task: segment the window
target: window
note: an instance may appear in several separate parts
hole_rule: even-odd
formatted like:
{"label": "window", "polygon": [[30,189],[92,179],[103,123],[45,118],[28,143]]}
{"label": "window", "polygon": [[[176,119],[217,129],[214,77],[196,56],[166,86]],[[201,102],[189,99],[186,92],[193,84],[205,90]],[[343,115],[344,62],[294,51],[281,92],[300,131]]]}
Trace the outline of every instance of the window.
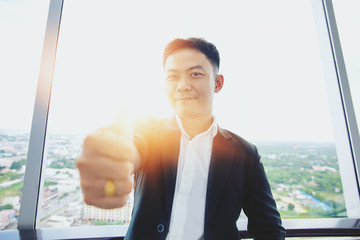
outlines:
{"label": "window", "polygon": [[[352,221],[360,218],[358,188],[344,118],[334,67],[328,59],[332,60],[328,41],[324,24],[317,29],[313,17],[324,18],[323,13],[317,9],[318,3],[302,2],[290,3],[284,0],[243,2],[195,1],[169,2],[165,1],[142,1],[140,9],[138,2],[100,1],[65,1],[62,15],[45,146],[43,181],[37,218],[37,228],[97,225],[128,224],[132,198],[124,209],[105,211],[84,205],[74,163],[80,151],[83,137],[88,133],[111,122],[118,104],[129,105],[132,112],[132,117],[149,114],[161,117],[171,114],[162,90],[162,51],[166,43],[176,37],[203,37],[216,44],[221,54],[220,70],[225,76],[224,89],[215,97],[215,114],[221,126],[228,129],[253,142],[258,146],[285,228],[337,227],[335,223]],[[240,230],[246,229],[246,220],[240,218],[238,225]]]}
{"label": "window", "polygon": [[[355,113],[351,115],[349,121],[353,121],[355,126],[353,129],[352,135],[353,141],[359,141],[359,131],[358,127],[360,124],[360,74],[358,66],[360,59],[360,48],[358,43],[360,39],[359,28],[359,17],[356,11],[360,10],[360,3],[357,1],[350,1],[346,2],[346,4],[340,1],[334,1],[334,9],[338,27],[339,35],[343,52],[346,68],[347,78],[354,108]],[[360,148],[355,146],[353,151],[357,153],[358,157],[360,153]],[[357,167],[359,172],[360,165],[358,161]]]}
{"label": "window", "polygon": [[[108,211],[93,208],[82,204],[77,172],[74,168],[74,162],[80,151],[82,138],[87,133],[109,123],[119,101],[131,106],[134,115],[149,114],[160,116],[171,113],[162,92],[161,55],[165,43],[176,37],[203,37],[217,44],[222,57],[221,72],[226,76],[224,89],[215,100],[215,113],[221,125],[256,143],[259,148],[282,218],[343,218],[348,216],[343,190],[325,82],[322,72],[321,59],[310,3],[305,2],[293,4],[282,1],[245,3],[207,4],[206,11],[198,12],[203,3],[192,3],[190,10],[185,3],[175,3],[176,7],[160,1],[163,10],[155,18],[151,10],[155,3],[142,2],[146,7],[139,9],[135,3],[102,2],[86,1],[88,11],[81,12],[84,2],[65,2],[55,69],[47,139],[47,156],[42,205],[40,213],[40,227],[63,226],[74,226],[90,224],[128,224],[130,219],[131,197],[128,208]],[[219,19],[212,18],[220,10],[225,17]],[[268,12],[270,8],[277,13]],[[82,18],[77,17],[80,11]]]}
{"label": "window", "polygon": [[33,111],[37,79],[39,71],[41,52],[44,37],[48,6],[45,2],[37,3],[29,1],[0,1],[0,27],[1,31],[0,46],[0,63],[1,67],[0,76],[0,90],[1,88],[0,101],[1,114],[0,121],[0,230],[16,229],[21,200],[21,192],[22,188],[29,142],[32,115]]}

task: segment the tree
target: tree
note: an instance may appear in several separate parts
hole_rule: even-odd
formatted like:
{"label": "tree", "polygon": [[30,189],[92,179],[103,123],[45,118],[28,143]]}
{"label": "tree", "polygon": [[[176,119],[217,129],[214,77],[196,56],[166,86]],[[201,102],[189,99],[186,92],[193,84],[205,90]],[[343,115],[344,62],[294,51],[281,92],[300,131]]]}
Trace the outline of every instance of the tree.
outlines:
{"label": "tree", "polygon": [[291,203],[288,204],[288,209],[289,211],[293,211],[295,207],[295,205]]}
{"label": "tree", "polygon": [[20,170],[22,165],[20,161],[16,161],[12,162],[12,163],[10,167],[10,169],[15,170]]}
{"label": "tree", "polygon": [[9,204],[5,204],[7,205],[0,206],[0,212],[2,210],[13,209],[13,205]]}

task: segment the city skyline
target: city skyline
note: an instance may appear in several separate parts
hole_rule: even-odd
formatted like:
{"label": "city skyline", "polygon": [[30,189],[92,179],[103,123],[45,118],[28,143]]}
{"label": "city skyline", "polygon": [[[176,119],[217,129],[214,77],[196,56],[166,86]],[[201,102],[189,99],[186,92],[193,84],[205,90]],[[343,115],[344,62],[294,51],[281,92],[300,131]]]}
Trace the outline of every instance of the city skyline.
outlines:
{"label": "city skyline", "polygon": [[[334,217],[346,217],[346,212],[341,180],[334,143],[274,143],[261,143],[257,145],[279,210],[283,218]],[[83,204],[78,171],[75,166],[75,161],[81,150],[81,136],[60,134],[52,134],[48,136],[44,162],[43,186],[41,186],[39,207],[37,215],[38,227],[63,227],[105,224],[129,224],[133,202],[132,194],[125,208],[110,210],[102,210]],[[14,133],[8,130],[0,131],[0,218],[4,219],[3,224],[6,229],[15,228],[20,207],[22,180],[25,171],[26,155],[29,136],[20,132]],[[21,161],[21,166],[13,163]],[[12,176],[17,179],[8,180]]]}

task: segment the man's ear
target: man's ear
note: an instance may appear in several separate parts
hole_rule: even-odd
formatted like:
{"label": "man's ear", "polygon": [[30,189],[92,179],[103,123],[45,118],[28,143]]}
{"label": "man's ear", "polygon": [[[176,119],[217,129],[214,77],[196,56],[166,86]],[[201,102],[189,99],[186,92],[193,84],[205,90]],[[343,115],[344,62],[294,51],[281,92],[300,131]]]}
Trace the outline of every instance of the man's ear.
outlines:
{"label": "man's ear", "polygon": [[222,74],[218,74],[217,76],[216,74],[215,83],[215,93],[217,93],[222,89],[224,82],[224,76]]}

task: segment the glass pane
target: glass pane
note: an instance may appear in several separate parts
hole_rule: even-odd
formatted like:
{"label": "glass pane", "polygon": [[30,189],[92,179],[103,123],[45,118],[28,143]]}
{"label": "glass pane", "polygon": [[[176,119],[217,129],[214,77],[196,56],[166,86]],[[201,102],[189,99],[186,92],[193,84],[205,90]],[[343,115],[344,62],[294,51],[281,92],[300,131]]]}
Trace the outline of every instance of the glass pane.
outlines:
{"label": "glass pane", "polygon": [[333,2],[336,19],[338,30],[343,52],[346,68],[348,78],[356,116],[358,128],[360,125],[360,77],[360,48],[359,44],[360,40],[360,18],[359,14],[360,8],[360,1],[355,0],[343,1],[334,0]]}
{"label": "glass pane", "polygon": [[22,1],[0,1],[0,64],[1,68],[0,75],[0,107],[1,111],[0,124],[0,230],[16,229],[21,199],[22,182],[24,175],[34,103],[45,29],[48,9],[48,3],[43,1],[40,2],[20,0]]}
{"label": "glass pane", "polygon": [[46,145],[47,151],[45,182],[39,216],[39,227],[48,227],[111,224],[129,224],[132,197],[125,208],[107,211],[86,206],[82,201],[79,179],[74,163],[81,150],[81,142],[86,134],[111,122],[118,103],[129,105],[133,117],[148,115],[164,117],[172,114],[163,91],[162,52],[166,43],[177,37],[202,37],[216,44],[221,54],[220,72],[225,76],[225,87],[215,98],[215,114],[220,125],[257,144],[279,209],[283,218],[302,218],[343,217],[347,216],[329,107],[310,2],[304,1],[290,2],[285,0],[269,1],[184,1],[178,2],[158,1],[125,2],[115,1],[67,1],[64,6],[54,79]]}

